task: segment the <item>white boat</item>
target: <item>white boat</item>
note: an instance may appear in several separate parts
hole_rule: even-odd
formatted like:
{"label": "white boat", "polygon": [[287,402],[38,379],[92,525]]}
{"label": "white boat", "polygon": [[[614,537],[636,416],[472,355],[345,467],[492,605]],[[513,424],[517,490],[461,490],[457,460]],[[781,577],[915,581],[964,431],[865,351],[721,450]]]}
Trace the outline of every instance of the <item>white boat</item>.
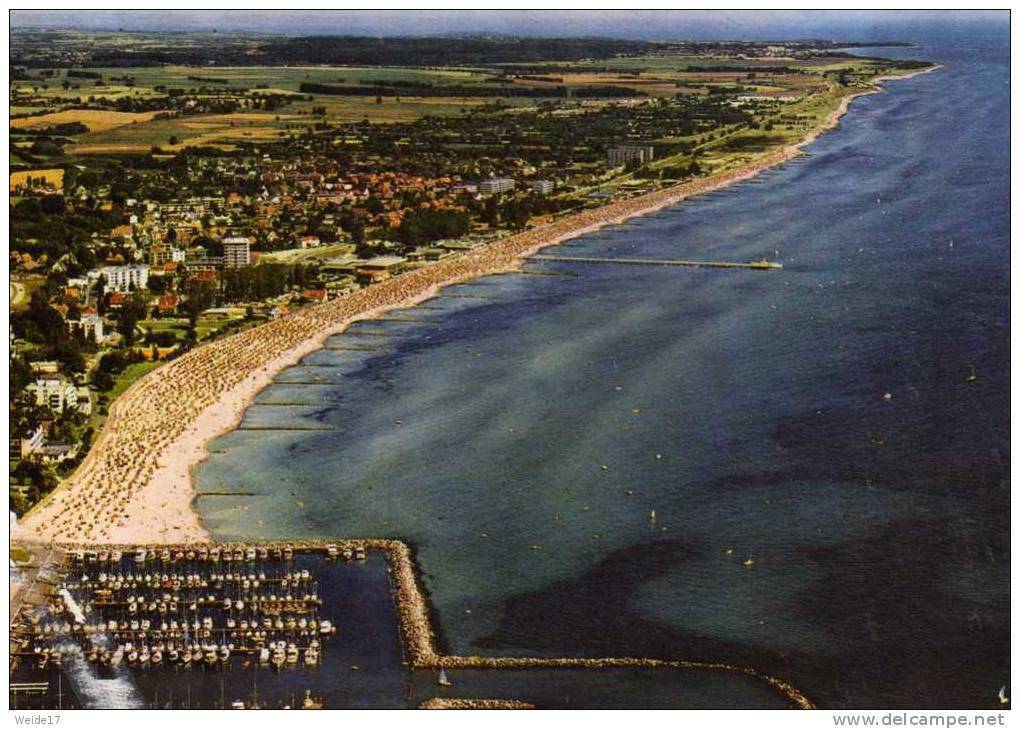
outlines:
{"label": "white boat", "polygon": [[437,684],[440,686],[448,687],[452,685],[448,678],[444,668],[440,668],[440,670],[437,679]]}

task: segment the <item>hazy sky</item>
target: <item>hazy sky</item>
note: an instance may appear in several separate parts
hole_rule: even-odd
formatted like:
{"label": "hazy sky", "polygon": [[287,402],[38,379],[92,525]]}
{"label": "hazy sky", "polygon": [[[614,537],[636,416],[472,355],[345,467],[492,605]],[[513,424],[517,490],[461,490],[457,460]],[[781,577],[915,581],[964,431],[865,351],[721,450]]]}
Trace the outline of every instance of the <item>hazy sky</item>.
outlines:
{"label": "hazy sky", "polygon": [[925,11],[668,11],[664,10],[620,11],[450,10],[446,11],[390,10],[358,11],[315,10],[287,11],[242,10],[234,11],[175,10],[169,11],[65,11],[11,10],[11,28],[30,27],[142,30],[209,30],[312,35],[424,35],[448,33],[494,33],[548,36],[590,35],[654,39],[713,38],[784,38],[807,37],[852,39],[891,39],[917,25],[938,22],[957,25],[993,20],[1008,25],[1009,11],[977,12]]}

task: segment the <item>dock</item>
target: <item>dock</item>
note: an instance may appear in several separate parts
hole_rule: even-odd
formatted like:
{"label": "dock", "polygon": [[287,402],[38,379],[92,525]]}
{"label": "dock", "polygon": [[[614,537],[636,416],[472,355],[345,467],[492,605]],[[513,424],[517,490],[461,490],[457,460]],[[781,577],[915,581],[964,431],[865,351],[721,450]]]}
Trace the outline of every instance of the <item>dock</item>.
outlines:
{"label": "dock", "polygon": [[747,262],[703,261],[668,259],[618,258],[568,256],[536,254],[530,256],[530,260],[573,263],[665,266],[705,268],[733,268],[759,270],[781,270],[784,266],[778,262],[763,260]]}

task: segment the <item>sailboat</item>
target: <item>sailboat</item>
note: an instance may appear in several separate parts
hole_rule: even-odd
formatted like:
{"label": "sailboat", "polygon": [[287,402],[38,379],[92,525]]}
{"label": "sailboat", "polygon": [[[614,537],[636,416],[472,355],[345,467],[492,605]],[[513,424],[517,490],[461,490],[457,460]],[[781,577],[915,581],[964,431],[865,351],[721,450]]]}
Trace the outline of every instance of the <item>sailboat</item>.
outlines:
{"label": "sailboat", "polygon": [[750,552],[747,558],[742,561],[743,566],[750,567],[754,565],[755,561],[753,557],[753,552]]}
{"label": "sailboat", "polygon": [[440,670],[437,679],[437,685],[447,687],[452,685],[448,678],[444,668],[440,668]]}

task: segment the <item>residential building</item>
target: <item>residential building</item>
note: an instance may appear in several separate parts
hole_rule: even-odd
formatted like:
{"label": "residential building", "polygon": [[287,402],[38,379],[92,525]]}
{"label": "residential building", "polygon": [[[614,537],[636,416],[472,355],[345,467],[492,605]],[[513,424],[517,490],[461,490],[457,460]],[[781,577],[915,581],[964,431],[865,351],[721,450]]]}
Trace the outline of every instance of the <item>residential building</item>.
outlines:
{"label": "residential building", "polygon": [[529,182],[530,189],[534,192],[541,195],[547,195],[552,193],[555,188],[555,183],[550,180],[533,180]]}
{"label": "residential building", "polygon": [[473,194],[478,193],[478,185],[470,183],[458,183],[450,186],[449,191],[451,195],[459,195],[464,193]]}
{"label": "residential building", "polygon": [[161,315],[168,315],[173,313],[176,311],[178,300],[177,296],[173,294],[164,294],[158,298],[158,310]]}
{"label": "residential building", "polygon": [[29,365],[31,371],[36,374],[57,374],[60,370],[59,362],[55,361],[45,361],[39,360],[30,362]]}
{"label": "residential building", "polygon": [[644,145],[624,145],[610,148],[607,150],[607,160],[609,168],[623,166],[632,161],[635,160],[643,164],[652,161],[654,153],[653,147]]}
{"label": "residential building", "polygon": [[103,320],[92,307],[86,307],[78,320],[69,319],[64,322],[70,332],[75,333],[80,333],[83,338],[90,340],[98,344],[103,340],[104,336]]}
{"label": "residential building", "polygon": [[43,446],[45,435],[41,425],[37,425],[33,428],[23,433],[18,437],[11,438],[9,441],[9,454],[10,458],[23,459],[28,457],[39,450]]}
{"label": "residential building", "polygon": [[148,265],[125,265],[123,266],[107,266],[100,269],[100,274],[105,278],[105,289],[108,293],[112,291],[121,293],[146,288],[148,281],[149,269]]}
{"label": "residential building", "polygon": [[243,267],[250,265],[251,261],[250,240],[244,237],[229,237],[223,239],[224,267],[229,268]]}
{"label": "residential building", "polygon": [[168,262],[181,262],[185,260],[186,254],[184,250],[173,245],[165,241],[160,241],[150,245],[147,250],[150,265],[153,267],[162,267]]}
{"label": "residential building", "polygon": [[79,413],[83,415],[88,416],[92,414],[92,400],[90,392],[88,388],[84,386],[80,386],[76,388],[77,400],[76,408]]}
{"label": "residential building", "polygon": [[62,443],[44,443],[39,450],[39,454],[43,462],[48,463],[58,463],[76,457],[79,448],[78,444]]}
{"label": "residential building", "polygon": [[484,194],[496,194],[511,191],[515,188],[516,184],[515,180],[511,178],[492,178],[479,183],[477,188],[479,193]]}
{"label": "residential building", "polygon": [[47,407],[55,413],[62,413],[66,410],[77,409],[77,388],[63,376],[59,375],[44,375],[26,387],[27,391],[35,395],[37,405]]}

